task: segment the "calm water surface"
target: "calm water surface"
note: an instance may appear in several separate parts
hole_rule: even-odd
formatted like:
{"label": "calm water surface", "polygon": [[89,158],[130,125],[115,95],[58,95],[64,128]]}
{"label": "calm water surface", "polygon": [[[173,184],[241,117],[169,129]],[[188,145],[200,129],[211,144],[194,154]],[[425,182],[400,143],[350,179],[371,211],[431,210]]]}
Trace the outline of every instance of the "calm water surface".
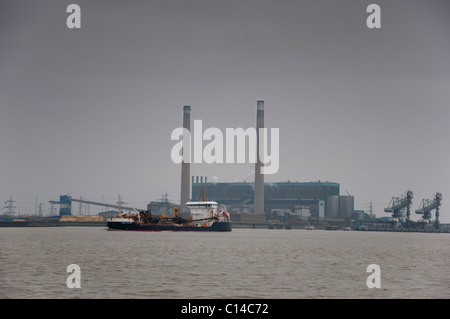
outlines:
{"label": "calm water surface", "polygon": [[[450,234],[444,234],[303,230],[291,230],[235,229],[229,233],[126,232],[122,231],[110,231],[100,227],[39,227],[35,228],[0,228],[0,298],[276,298],[450,298]],[[379,264],[381,271],[381,288],[369,289],[365,283],[369,274],[366,270],[369,264]],[[81,270],[81,289],[67,289],[66,279],[71,274],[66,271],[69,264],[78,264]]]}

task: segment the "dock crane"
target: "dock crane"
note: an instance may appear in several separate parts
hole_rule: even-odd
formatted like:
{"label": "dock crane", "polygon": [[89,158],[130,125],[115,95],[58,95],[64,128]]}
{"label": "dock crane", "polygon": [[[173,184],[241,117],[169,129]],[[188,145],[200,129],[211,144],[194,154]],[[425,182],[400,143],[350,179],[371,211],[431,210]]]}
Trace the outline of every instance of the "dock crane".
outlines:
{"label": "dock crane", "polygon": [[122,210],[146,211],[147,209],[136,208],[132,207],[122,206],[120,205],[121,201],[120,198],[120,194],[119,197],[118,203],[117,205],[113,204],[107,204],[102,202],[98,202],[79,199],[72,198],[71,196],[67,195],[63,195],[61,196],[60,197],[60,201],[49,201],[52,205],[55,204],[60,204],[60,215],[67,215],[65,214],[71,215],[72,206],[72,202],[77,202],[92,205],[94,205],[118,209],[118,213]]}
{"label": "dock crane", "polygon": [[387,213],[392,213],[392,217],[395,218],[399,219],[404,216],[403,215],[404,210],[406,209],[406,218],[408,222],[410,219],[410,208],[412,203],[413,193],[412,191],[408,190],[405,196],[397,197],[393,197],[390,202],[387,208],[383,209]]}
{"label": "dock crane", "polygon": [[419,208],[414,212],[417,214],[423,214],[422,218],[424,222],[429,222],[431,218],[431,211],[433,210],[437,211],[435,213],[436,218],[435,221],[436,225],[439,224],[439,211],[440,205],[442,198],[442,194],[438,192],[434,195],[434,200],[427,199],[423,199]]}

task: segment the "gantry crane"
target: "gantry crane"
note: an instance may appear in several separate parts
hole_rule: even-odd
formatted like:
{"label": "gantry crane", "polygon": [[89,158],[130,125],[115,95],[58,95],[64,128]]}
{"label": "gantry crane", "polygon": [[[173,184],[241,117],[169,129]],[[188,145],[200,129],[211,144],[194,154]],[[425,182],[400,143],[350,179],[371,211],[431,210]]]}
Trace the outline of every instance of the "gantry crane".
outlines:
{"label": "gantry crane", "polygon": [[71,207],[72,202],[77,202],[87,204],[113,208],[118,209],[118,213],[122,210],[146,211],[146,209],[144,209],[129,207],[121,205],[120,195],[119,196],[118,204],[117,205],[113,204],[108,204],[101,202],[88,201],[86,200],[72,198],[71,196],[67,195],[64,195],[60,196],[60,201],[49,201],[52,205],[55,204],[60,204],[60,215],[71,215],[72,213],[72,205]]}
{"label": "gantry crane", "polygon": [[406,218],[408,222],[410,218],[410,208],[412,203],[413,193],[412,191],[408,190],[405,196],[397,197],[393,197],[390,202],[387,208],[383,210],[388,213],[392,213],[392,217],[398,219],[399,219],[404,216],[404,211],[406,208]]}
{"label": "gantry crane", "polygon": [[431,211],[433,210],[437,211],[435,213],[436,218],[434,223],[439,224],[439,213],[440,203],[442,199],[442,194],[438,192],[434,195],[434,200],[427,199],[423,199],[419,208],[414,212],[417,214],[423,214],[422,218],[424,222],[429,222],[431,218]]}

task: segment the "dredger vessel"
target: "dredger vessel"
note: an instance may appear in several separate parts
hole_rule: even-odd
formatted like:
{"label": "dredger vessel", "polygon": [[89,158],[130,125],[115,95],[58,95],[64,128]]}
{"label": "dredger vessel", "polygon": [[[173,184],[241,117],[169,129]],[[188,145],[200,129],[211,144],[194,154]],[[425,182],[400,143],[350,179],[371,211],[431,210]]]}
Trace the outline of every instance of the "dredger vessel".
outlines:
{"label": "dredger vessel", "polygon": [[118,216],[107,220],[107,229],[114,230],[143,231],[210,231],[223,232],[232,230],[232,226],[229,213],[226,209],[225,205],[220,205],[214,201],[193,201],[185,203],[190,211],[190,217],[181,217],[178,213],[178,207],[173,208],[172,218],[163,214],[157,217],[150,211],[136,211],[132,214],[121,214]]}

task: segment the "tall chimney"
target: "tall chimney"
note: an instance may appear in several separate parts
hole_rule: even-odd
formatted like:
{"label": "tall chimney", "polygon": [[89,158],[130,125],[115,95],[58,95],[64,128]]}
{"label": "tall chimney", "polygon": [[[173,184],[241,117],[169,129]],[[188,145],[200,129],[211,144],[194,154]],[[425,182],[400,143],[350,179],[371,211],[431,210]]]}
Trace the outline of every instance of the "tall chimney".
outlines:
{"label": "tall chimney", "polygon": [[[180,208],[180,212],[187,212],[187,208],[186,204],[190,199],[190,163],[185,163],[187,162],[182,161],[181,174],[181,185]],[[191,106],[183,106],[183,128],[190,131],[190,116]],[[189,146],[190,148],[190,143],[183,140],[183,152],[185,152],[184,147]]]}
{"label": "tall chimney", "polygon": [[255,167],[255,179],[254,202],[254,214],[264,214],[264,176],[261,172],[261,168],[263,164],[260,159],[259,153],[264,154],[263,150],[264,142],[262,139],[260,144],[260,138],[259,129],[264,127],[264,100],[257,100],[257,120],[256,124],[257,136],[257,157]]}

